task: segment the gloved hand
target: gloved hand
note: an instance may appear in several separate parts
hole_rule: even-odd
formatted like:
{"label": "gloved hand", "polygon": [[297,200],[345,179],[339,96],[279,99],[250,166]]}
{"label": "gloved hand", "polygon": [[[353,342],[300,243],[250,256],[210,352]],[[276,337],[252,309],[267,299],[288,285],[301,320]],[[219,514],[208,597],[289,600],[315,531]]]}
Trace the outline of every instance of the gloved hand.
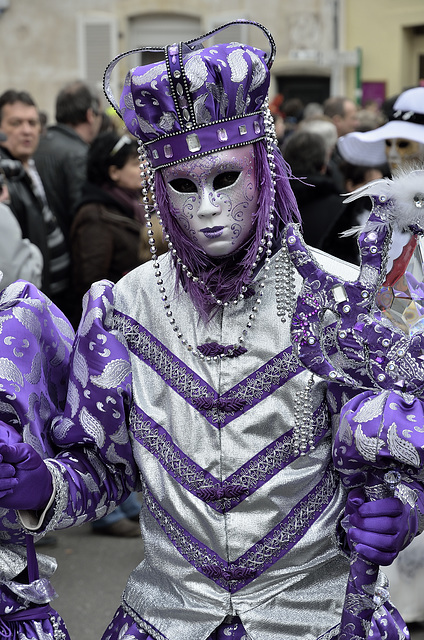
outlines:
{"label": "gloved hand", "polygon": [[22,442],[22,437],[15,428],[0,420],[0,442],[11,445],[18,442]]}
{"label": "gloved hand", "polygon": [[363,487],[349,491],[345,514],[349,516],[349,525],[346,532],[347,541],[351,550],[355,549],[362,556],[376,564],[384,566],[390,565],[402,549],[410,543],[415,536],[418,528],[418,518],[416,508],[404,503],[397,497],[382,498],[374,501],[367,501]]}
{"label": "gloved hand", "polygon": [[0,507],[13,509],[34,510],[42,510],[47,506],[53,491],[52,476],[44,462],[37,452],[27,443],[18,442],[12,445],[0,443]]}

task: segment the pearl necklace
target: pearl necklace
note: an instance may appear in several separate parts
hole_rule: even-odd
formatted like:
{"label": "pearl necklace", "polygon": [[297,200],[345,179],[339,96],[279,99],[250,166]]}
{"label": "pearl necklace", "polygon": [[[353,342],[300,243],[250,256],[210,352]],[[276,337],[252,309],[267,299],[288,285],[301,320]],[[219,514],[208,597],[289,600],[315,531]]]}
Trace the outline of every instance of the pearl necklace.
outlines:
{"label": "pearl necklace", "polygon": [[[167,296],[160,268],[160,263],[156,260],[153,264],[158,285],[167,318],[173,330],[183,346],[195,357],[207,362],[216,362],[229,357],[233,357],[235,352],[244,345],[245,339],[255,320],[261,303],[265,286],[265,282],[268,277],[270,259],[267,255],[263,269],[264,273],[258,283],[259,291],[250,312],[244,329],[236,342],[232,344],[226,352],[219,355],[211,356],[205,355],[191,345],[185,337],[176,320]],[[231,302],[223,303],[224,307],[238,304],[239,300],[237,299]]]}

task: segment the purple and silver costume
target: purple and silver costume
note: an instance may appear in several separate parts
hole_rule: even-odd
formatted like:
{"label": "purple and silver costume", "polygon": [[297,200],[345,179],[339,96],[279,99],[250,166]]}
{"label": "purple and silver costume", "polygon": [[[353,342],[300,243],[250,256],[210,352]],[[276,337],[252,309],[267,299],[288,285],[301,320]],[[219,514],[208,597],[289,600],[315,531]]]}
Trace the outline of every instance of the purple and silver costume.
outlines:
{"label": "purple and silver costume", "polygon": [[[336,537],[336,526],[346,498],[331,460],[332,433],[328,417],[328,400],[334,409],[334,397],[319,378],[309,387],[309,410],[313,418],[304,455],[299,454],[297,424],[304,416],[303,397],[311,375],[300,365],[291,347],[288,325],[277,321],[277,294],[281,281],[278,252],[271,260],[269,282],[247,352],[237,359],[208,362],[193,358],[164,322],[159,293],[147,264],[129,274],[115,286],[103,281],[92,286],[74,350],[65,417],[52,429],[56,445],[73,450],[48,463],[56,475],[56,502],[49,528],[66,527],[103,515],[133,490],[143,491],[142,528],[147,558],[131,575],[123,597],[122,629],[129,618],[156,639],[206,638],[229,616],[239,616],[249,637],[273,640],[280,637],[335,637],[340,621],[349,562]],[[205,326],[196,322],[188,295],[180,294],[177,313],[194,345],[214,340],[229,342],[241,328],[249,302],[225,309]],[[353,276],[344,264],[320,254],[326,269]],[[161,270],[168,280],[173,278],[168,256],[161,257]],[[114,627],[104,638],[117,638],[121,628]]]}
{"label": "purple and silver costume", "polygon": [[[297,361],[291,346],[288,325],[278,322],[276,293],[282,280],[278,274],[279,253],[272,258],[269,282],[248,351],[239,359],[208,363],[192,357],[163,321],[159,293],[148,265],[141,266],[114,286],[104,281],[91,288],[75,345],[65,417],[53,429],[56,446],[73,448],[50,465],[56,469],[56,515],[48,525],[52,528],[77,524],[103,515],[133,490],[143,491],[142,528],[147,558],[131,575],[123,597],[123,610],[154,638],[174,640],[207,638],[228,616],[239,615],[250,638],[265,640],[305,637],[334,637],[338,632],[349,563],[336,538],[336,526],[346,498],[331,460],[331,430],[328,417],[327,385],[318,379],[310,387],[311,439],[303,456],[296,449],[295,422],[303,417],[302,398],[311,376]],[[242,326],[248,301],[239,306],[226,308],[207,325],[197,324],[188,295],[180,294],[177,313],[194,345],[214,340],[230,342]],[[173,278],[167,255],[160,259],[164,277]],[[340,275],[344,264],[325,258]]]}
{"label": "purple and silver costume", "polygon": [[[44,459],[55,454],[45,426],[50,419],[63,409],[66,397],[67,370],[73,338],[73,329],[58,309],[32,285],[24,282],[16,282],[5,289],[0,295],[0,336],[2,347],[2,356],[0,360],[0,404],[2,421],[12,427],[6,440],[28,442]],[[1,538],[0,557],[0,633],[1,637],[46,640],[66,640],[68,635],[62,620],[49,604],[56,596],[49,579],[56,569],[55,559],[38,553],[38,567],[33,548],[32,536],[28,536],[14,510],[0,508],[0,534]],[[7,427],[3,423],[1,429],[3,441]]]}
{"label": "purple and silver costume", "polygon": [[[304,456],[295,451],[294,423],[304,415],[299,402],[311,376],[297,361],[290,343],[289,326],[278,321],[276,291],[282,280],[277,274],[280,255],[274,255],[257,323],[253,328],[247,352],[240,358],[211,363],[194,358],[167,327],[149,264],[136,269],[117,284],[98,283],[91,288],[75,345],[65,417],[52,428],[56,446],[72,446],[72,451],[49,464],[57,469],[56,519],[49,522],[52,527],[83,523],[88,517],[100,517],[133,489],[143,491],[142,526],[146,559],[131,575],[123,599],[124,609],[155,638],[199,640],[210,635],[228,615],[239,615],[250,637],[263,639],[336,636],[347,576],[348,560],[340,549],[336,537],[336,525],[346,499],[331,461],[331,440],[325,384],[317,379],[311,388],[309,408],[313,416],[312,439]],[[178,321],[183,322],[187,337],[194,345],[216,340],[228,344],[242,328],[249,302],[226,308],[205,326],[193,317],[191,300],[182,292],[178,300]],[[172,281],[173,275],[167,255],[160,259],[163,276]]]}

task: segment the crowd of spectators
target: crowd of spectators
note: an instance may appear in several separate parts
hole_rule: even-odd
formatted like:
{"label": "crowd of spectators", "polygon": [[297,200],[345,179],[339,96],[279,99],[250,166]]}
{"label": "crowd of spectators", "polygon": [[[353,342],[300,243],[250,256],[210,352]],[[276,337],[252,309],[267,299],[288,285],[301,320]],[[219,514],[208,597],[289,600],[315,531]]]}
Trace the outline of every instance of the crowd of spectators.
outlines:
{"label": "crowd of spectators", "polygon": [[[84,82],[74,81],[65,85],[57,94],[55,124],[48,124],[46,114],[40,112],[33,98],[25,91],[7,90],[0,97],[0,168],[5,184],[0,200],[4,207],[8,206],[18,222],[25,250],[19,244],[8,249],[19,256],[31,254],[22,273],[31,275],[30,266],[36,260],[31,280],[50,296],[75,326],[80,316],[82,292],[99,276],[116,280],[128,270],[149,258],[146,232],[140,199],[142,190],[126,189],[127,210],[110,195],[104,209],[113,217],[118,210],[139,242],[139,251],[130,250],[131,262],[111,271],[109,261],[103,261],[104,268],[89,269],[97,262],[90,257],[98,242],[85,243],[81,256],[81,237],[88,237],[81,232],[81,208],[86,211],[93,171],[87,177],[87,159],[90,153],[95,164],[103,163],[109,169],[116,166],[104,150],[105,132],[109,132],[109,139],[124,140],[123,136],[128,135],[124,127],[102,109],[100,97]],[[340,233],[360,223],[369,208],[365,199],[355,203],[354,207],[344,204],[342,196],[369,180],[391,175],[389,154],[399,153],[399,142],[390,147],[391,139],[386,142],[387,153],[383,160],[366,166],[352,161],[337,142],[356,131],[362,133],[381,128],[391,117],[394,101],[391,97],[382,105],[372,102],[360,107],[347,97],[330,97],[321,104],[316,102],[303,103],[299,98],[284,99],[280,94],[271,101],[278,143],[292,170],[293,186],[301,211],[305,240],[312,245],[350,262],[358,262],[355,240],[343,238]],[[120,234],[111,234],[107,255],[122,251],[118,246]],[[109,189],[113,180],[105,172],[99,189]],[[98,240],[104,237],[106,222],[97,220],[99,231]],[[10,271],[8,265],[1,264],[4,275]],[[21,273],[14,268],[13,274],[20,277]],[[8,166],[15,163],[14,171]]]}
{"label": "crowd of spectators", "polygon": [[[369,198],[365,197],[348,204],[344,202],[344,196],[373,180],[390,177],[400,164],[424,159],[423,133],[424,127],[420,124],[402,121],[393,123],[397,113],[424,113],[424,86],[407,90],[399,96],[392,96],[380,104],[373,100],[361,105],[344,96],[329,97],[322,104],[314,102],[304,104],[298,99],[284,100],[281,94],[271,102],[271,110],[278,130],[277,139],[284,156],[291,168],[293,176],[292,186],[297,198],[302,219],[304,239],[311,245],[349,262],[360,264],[356,236],[345,234],[348,230],[361,227],[372,206]],[[396,108],[397,100],[406,101],[405,106]],[[379,152],[369,154],[378,145]],[[384,130],[389,125],[397,129]]]}

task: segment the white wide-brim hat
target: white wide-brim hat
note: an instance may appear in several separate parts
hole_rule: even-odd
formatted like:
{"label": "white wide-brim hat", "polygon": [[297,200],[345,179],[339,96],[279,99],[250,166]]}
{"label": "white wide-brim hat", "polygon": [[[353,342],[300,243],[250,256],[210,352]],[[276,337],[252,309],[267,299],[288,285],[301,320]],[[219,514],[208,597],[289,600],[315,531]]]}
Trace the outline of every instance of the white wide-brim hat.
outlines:
{"label": "white wide-brim hat", "polygon": [[398,138],[415,141],[424,144],[424,87],[417,87],[408,90],[401,94],[394,103],[392,119],[384,125],[373,130],[365,132],[353,132],[339,138],[337,143],[338,149],[343,159],[352,164],[363,166],[378,166],[387,162],[385,140],[389,139]]}

